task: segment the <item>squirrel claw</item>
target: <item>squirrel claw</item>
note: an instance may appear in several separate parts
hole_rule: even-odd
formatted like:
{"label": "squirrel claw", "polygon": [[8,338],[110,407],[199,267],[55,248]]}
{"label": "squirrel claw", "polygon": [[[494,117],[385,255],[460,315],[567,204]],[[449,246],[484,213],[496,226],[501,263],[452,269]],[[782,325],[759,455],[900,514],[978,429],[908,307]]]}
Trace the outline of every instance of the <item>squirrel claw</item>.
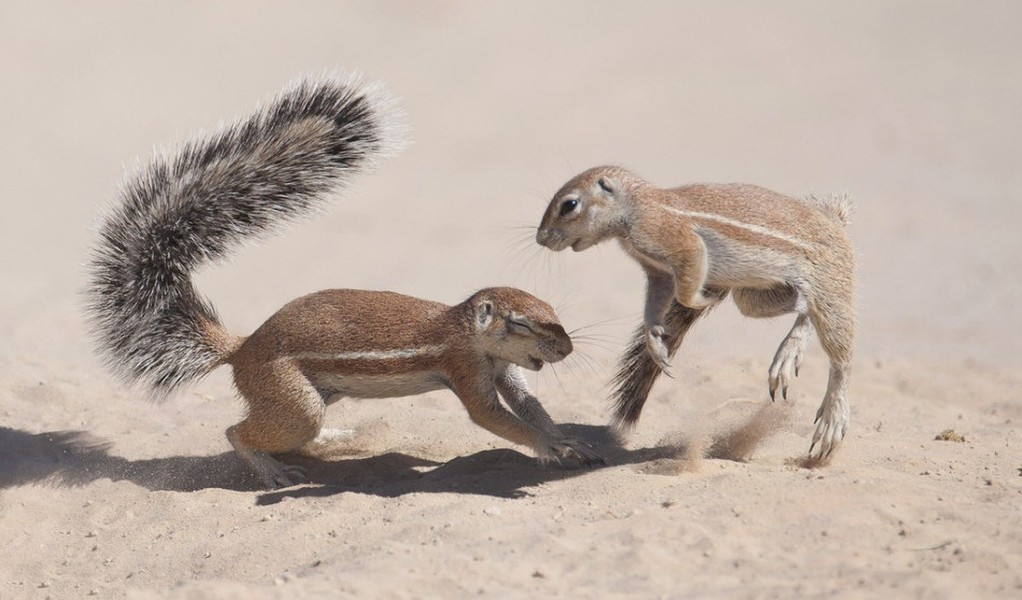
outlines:
{"label": "squirrel claw", "polygon": [[823,461],[827,459],[844,438],[848,425],[848,413],[833,409],[828,406],[821,406],[817,413],[816,424],[809,452],[809,460]]}
{"label": "squirrel claw", "polygon": [[666,335],[664,331],[664,327],[658,325],[648,328],[646,335],[646,345],[647,351],[654,362],[668,377],[673,377],[670,372],[669,351],[665,339]]}
{"label": "squirrel claw", "polygon": [[563,458],[571,458],[576,460],[586,467],[593,468],[607,465],[605,459],[594,451],[591,446],[581,440],[571,439],[564,439],[558,441],[556,445],[552,448],[558,459]]}
{"label": "squirrel claw", "polygon": [[267,482],[271,488],[280,489],[294,486],[308,481],[308,474],[306,468],[294,465],[279,464],[279,467],[274,469],[267,477]]}

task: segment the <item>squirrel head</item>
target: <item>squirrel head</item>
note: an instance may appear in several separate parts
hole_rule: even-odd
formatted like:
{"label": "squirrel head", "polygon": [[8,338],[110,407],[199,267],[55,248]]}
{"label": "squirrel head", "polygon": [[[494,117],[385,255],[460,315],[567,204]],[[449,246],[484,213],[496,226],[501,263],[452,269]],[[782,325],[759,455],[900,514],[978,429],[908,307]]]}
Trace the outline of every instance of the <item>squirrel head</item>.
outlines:
{"label": "squirrel head", "polygon": [[588,248],[606,239],[620,235],[625,231],[630,191],[639,180],[625,169],[612,166],[603,166],[590,169],[574,177],[560,188],[549,203],[536,234],[537,243],[557,252],[569,247],[577,252]]}
{"label": "squirrel head", "polygon": [[558,362],[571,353],[573,348],[571,338],[565,331],[552,307],[529,293],[513,288],[502,287],[482,289],[465,302],[471,311],[478,346],[488,357],[509,362],[537,372],[546,363]]}

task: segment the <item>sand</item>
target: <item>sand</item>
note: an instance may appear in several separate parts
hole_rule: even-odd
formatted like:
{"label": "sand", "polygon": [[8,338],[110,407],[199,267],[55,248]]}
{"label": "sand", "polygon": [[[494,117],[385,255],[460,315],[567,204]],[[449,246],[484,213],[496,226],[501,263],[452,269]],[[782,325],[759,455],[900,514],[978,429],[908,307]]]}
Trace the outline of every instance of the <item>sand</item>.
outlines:
{"label": "sand", "polygon": [[[1015,229],[1022,220],[1022,86],[1017,3],[874,3],[348,2],[175,4],[6,2],[0,5],[0,203],[0,598],[591,597],[837,597],[1004,598],[1022,595],[1022,318],[1022,243]],[[474,426],[452,393],[336,404],[327,425],[357,429],[353,444],[320,459],[303,459],[312,483],[284,490],[264,491],[233,455],[222,432],[242,414],[224,370],[158,405],[116,384],[94,356],[81,317],[82,268],[99,218],[138,159],[246,111],[296,75],[340,66],[386,81],[407,112],[415,144],[356,184],[323,215],[201,271],[197,280],[234,332],[248,333],[288,299],[325,287],[388,289],[454,304],[484,285],[516,285],[552,302],[568,329],[584,327],[574,357],[529,379],[553,417],[607,455],[608,467],[594,470],[540,467],[528,453]],[[639,268],[612,244],[578,254],[550,254],[530,240],[547,200],[562,182],[585,167],[621,163],[663,186],[699,181],[745,181],[793,194],[849,192],[859,208],[850,233],[859,257],[858,340],[851,385],[852,429],[829,466],[804,469],[814,415],[826,384],[827,360],[815,340],[787,402],[769,403],[765,371],[791,319],[749,320],[727,305],[696,326],[675,361],[675,379],[657,382],[638,427],[622,444],[608,436],[607,381],[641,311],[643,282]]]}

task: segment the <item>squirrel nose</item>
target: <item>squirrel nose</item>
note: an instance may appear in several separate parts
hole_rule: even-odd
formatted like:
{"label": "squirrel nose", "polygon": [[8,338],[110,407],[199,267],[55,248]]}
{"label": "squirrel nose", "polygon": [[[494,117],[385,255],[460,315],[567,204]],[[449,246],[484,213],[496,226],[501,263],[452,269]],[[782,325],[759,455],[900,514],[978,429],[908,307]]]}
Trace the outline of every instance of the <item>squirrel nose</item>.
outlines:
{"label": "squirrel nose", "polygon": [[549,230],[538,228],[536,235],[536,240],[539,245],[546,246],[547,241],[549,237]]}
{"label": "squirrel nose", "polygon": [[559,342],[557,350],[560,355],[561,354],[562,358],[567,356],[572,353],[573,349],[573,344],[571,338],[567,335]]}

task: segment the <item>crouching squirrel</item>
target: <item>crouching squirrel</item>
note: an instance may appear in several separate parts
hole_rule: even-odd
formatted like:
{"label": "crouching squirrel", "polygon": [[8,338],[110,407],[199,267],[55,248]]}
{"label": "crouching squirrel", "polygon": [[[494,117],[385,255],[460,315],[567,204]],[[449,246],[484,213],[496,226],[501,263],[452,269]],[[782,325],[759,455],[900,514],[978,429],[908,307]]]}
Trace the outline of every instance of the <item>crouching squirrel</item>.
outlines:
{"label": "crouching squirrel", "polygon": [[213,307],[193,288],[192,273],[199,265],[225,257],[237,245],[313,212],[354,176],[403,146],[402,128],[391,99],[379,87],[351,77],[327,76],[298,80],[249,117],[189,143],[170,157],[157,157],[125,184],[120,201],[106,218],[91,259],[86,301],[91,330],[106,364],[122,379],[161,397],[225,364],[232,367],[235,386],[248,407],[244,420],[226,430],[231,445],[270,487],[289,486],[305,476],[301,468],[281,463],[270,454],[304,450],[343,436],[343,430],[322,429],[326,406],[342,397],[395,397],[449,387],[459,396],[474,423],[512,442],[530,447],[543,460],[569,457],[592,465],[601,461],[586,445],[563,434],[527,387],[522,367],[538,371],[545,363],[560,361],[572,351],[572,343],[549,304],[514,288],[485,288],[454,307],[389,292],[327,289],[289,302],[248,337],[229,334]]}

